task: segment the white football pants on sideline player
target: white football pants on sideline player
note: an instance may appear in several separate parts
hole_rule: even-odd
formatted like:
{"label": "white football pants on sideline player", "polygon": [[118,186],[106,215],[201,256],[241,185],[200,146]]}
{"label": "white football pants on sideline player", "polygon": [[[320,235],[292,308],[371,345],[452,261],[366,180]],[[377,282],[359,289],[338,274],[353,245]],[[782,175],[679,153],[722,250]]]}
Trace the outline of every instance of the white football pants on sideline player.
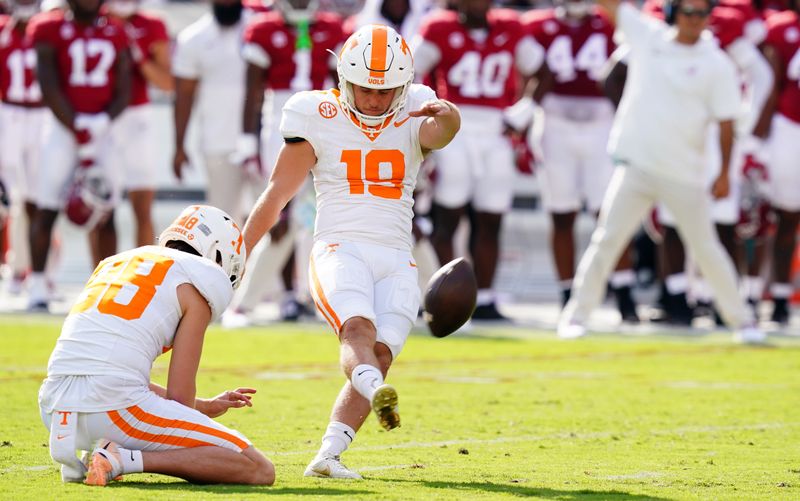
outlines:
{"label": "white football pants on sideline player", "polygon": [[592,311],[602,300],[608,278],[621,253],[630,240],[643,218],[656,202],[662,201],[675,217],[677,229],[714,293],[721,315],[729,326],[736,328],[748,325],[753,321],[752,314],[743,302],[738,293],[734,268],[717,237],[710,217],[710,200],[703,185],[691,185],[670,180],[632,167],[618,166],[612,178],[601,209],[598,225],[592,236],[590,245],[581,258],[574,281],[572,296],[564,310],[562,322],[585,323]]}

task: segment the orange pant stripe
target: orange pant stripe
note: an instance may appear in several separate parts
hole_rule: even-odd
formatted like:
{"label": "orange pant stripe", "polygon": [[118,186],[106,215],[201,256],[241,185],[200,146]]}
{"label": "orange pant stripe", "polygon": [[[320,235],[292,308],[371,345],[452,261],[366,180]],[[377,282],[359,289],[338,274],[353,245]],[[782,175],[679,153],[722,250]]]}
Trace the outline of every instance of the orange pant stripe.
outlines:
{"label": "orange pant stripe", "polygon": [[136,429],[124,420],[118,411],[108,411],[107,414],[114,424],[125,434],[135,439],[151,442],[177,446],[187,448],[206,446],[213,446],[213,444],[194,439],[174,436],[153,434]]}
{"label": "orange pant stripe", "polygon": [[[316,272],[314,256],[312,255],[310,259],[310,266],[311,276],[316,294],[316,295],[323,310],[327,312],[328,316],[324,315],[322,316],[330,317],[329,322],[335,330],[337,334],[340,332],[342,326],[341,322],[333,309],[328,302],[320,283]],[[320,308],[320,304],[316,304],[318,308]]]}
{"label": "orange pant stripe", "polygon": [[157,426],[164,428],[175,428],[188,430],[198,432],[225,440],[235,445],[241,449],[246,449],[249,445],[238,437],[234,435],[215,428],[210,427],[200,424],[174,419],[160,417],[146,412],[138,406],[132,406],[127,409],[132,415],[142,422]]}

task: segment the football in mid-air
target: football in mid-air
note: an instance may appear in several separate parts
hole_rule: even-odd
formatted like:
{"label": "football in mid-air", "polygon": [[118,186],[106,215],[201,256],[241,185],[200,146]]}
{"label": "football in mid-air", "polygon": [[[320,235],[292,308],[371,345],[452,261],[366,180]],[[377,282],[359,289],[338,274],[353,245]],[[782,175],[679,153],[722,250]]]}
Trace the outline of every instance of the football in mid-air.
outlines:
{"label": "football in mid-air", "polygon": [[476,306],[477,292],[477,281],[471,263],[463,258],[458,258],[441,267],[429,280],[424,297],[424,318],[432,334],[436,337],[444,337],[456,331],[470,318]]}

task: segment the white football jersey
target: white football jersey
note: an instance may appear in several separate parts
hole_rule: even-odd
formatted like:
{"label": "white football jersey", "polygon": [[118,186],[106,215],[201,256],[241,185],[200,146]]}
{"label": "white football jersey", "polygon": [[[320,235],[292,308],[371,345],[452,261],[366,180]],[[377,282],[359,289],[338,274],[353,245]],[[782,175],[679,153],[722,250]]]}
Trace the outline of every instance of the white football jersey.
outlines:
{"label": "white football jersey", "polygon": [[410,118],[407,113],[419,109],[425,101],[436,99],[435,93],[428,87],[415,84],[410,87],[404,108],[391,119],[392,123],[375,135],[369,135],[350,123],[351,117],[341,108],[338,90],[298,92],[284,106],[280,129],[284,138],[303,138],[313,146],[318,161],[312,170],[316,192],[317,212],[314,240],[340,240],[371,243],[409,251],[413,244],[411,230],[413,195],[418,172],[423,156],[419,140],[419,130],[426,117]]}
{"label": "white football jersey", "polygon": [[[131,389],[147,389],[153,361],[172,346],[175,333],[182,316],[177,294],[178,286],[185,283],[192,285],[207,299],[214,319],[226,308],[232,298],[233,290],[229,279],[220,267],[211,261],[182,251],[156,246],[144,246],[109,257],[98,265],[66,319],[48,364],[48,375],[42,395],[49,404],[62,410],[98,411],[120,405],[134,405],[128,400]],[[66,387],[58,383],[62,376],[95,376]],[[122,382],[116,388],[108,384],[109,378]]]}

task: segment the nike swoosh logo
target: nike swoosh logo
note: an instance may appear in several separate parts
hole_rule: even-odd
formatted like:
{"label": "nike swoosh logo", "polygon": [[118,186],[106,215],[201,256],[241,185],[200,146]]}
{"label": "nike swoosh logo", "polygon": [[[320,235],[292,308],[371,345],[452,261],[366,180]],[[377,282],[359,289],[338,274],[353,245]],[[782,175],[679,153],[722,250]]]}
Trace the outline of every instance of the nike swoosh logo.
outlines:
{"label": "nike swoosh logo", "polygon": [[394,126],[396,127],[400,127],[401,126],[409,120],[412,117],[408,116],[401,120],[399,120],[394,122]]}
{"label": "nike swoosh logo", "polygon": [[349,438],[352,443],[353,439],[353,438],[348,431],[343,431],[344,434]]}
{"label": "nike swoosh logo", "polygon": [[68,435],[57,435],[56,438],[57,440],[61,440],[68,437],[66,436]]}
{"label": "nike swoosh logo", "polygon": [[130,452],[130,457],[131,461],[132,461],[136,460],[134,458],[133,452],[132,450],[128,452]]}
{"label": "nike swoosh logo", "polygon": [[356,375],[360,376],[364,373],[368,371],[367,370],[363,370],[365,371],[362,371]]}
{"label": "nike swoosh logo", "polygon": [[409,260],[409,265],[414,268],[418,267],[417,266],[414,262],[410,261]]}

